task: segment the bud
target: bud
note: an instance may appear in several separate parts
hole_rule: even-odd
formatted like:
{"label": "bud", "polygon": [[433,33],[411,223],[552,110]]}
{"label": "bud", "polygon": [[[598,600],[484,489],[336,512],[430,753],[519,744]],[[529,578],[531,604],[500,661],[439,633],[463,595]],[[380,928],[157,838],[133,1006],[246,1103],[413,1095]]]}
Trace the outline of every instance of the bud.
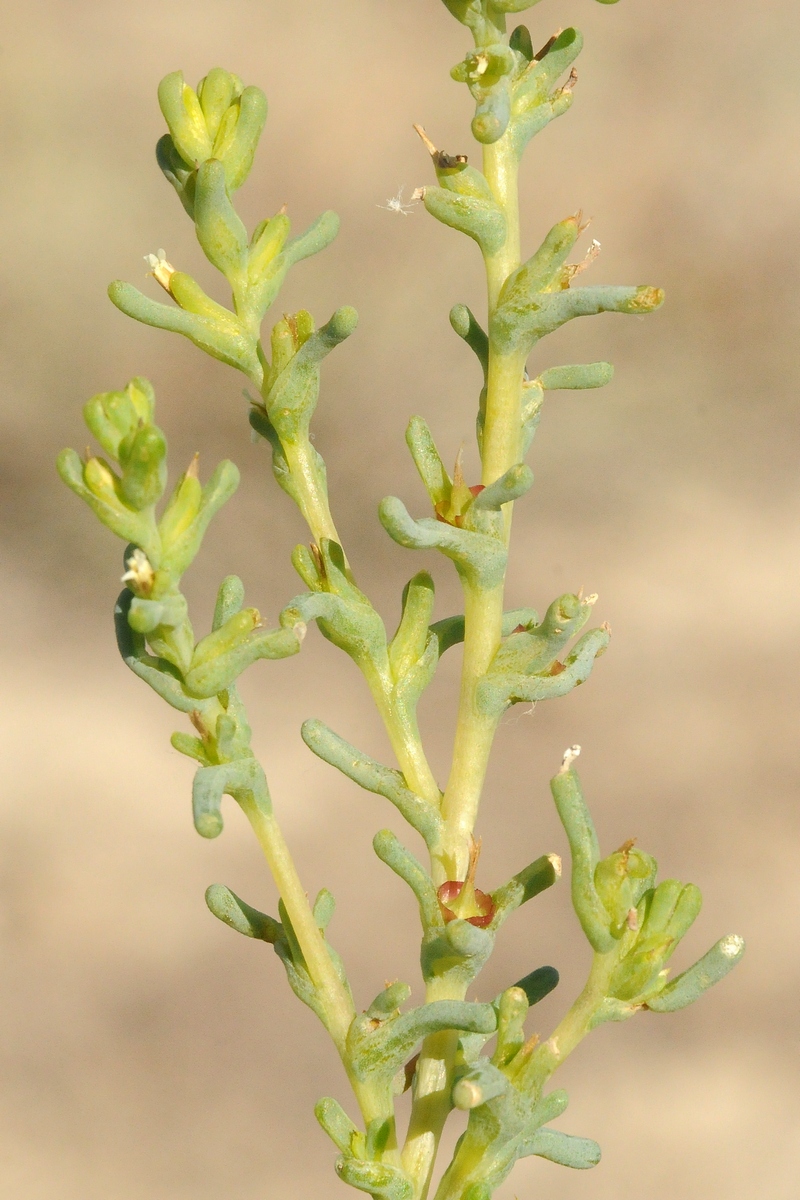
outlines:
{"label": "bud", "polygon": [[166,485],[166,441],[162,431],[152,424],[141,428],[121,442],[119,449],[119,459],[122,470],[119,490],[126,503],[137,511],[152,507],[160,498]]}
{"label": "bud", "polygon": [[96,457],[91,457],[86,460],[83,472],[85,483],[94,496],[105,501],[108,505],[119,507],[121,502],[118,493],[119,480],[104,460]]}
{"label": "bud", "polygon": [[452,483],[439,454],[429,428],[423,417],[413,416],[410,421],[406,431],[406,441],[415,465],[434,507],[448,500],[452,487]]}
{"label": "bud", "polygon": [[420,572],[409,581],[404,590],[402,614],[398,628],[389,646],[389,659],[393,676],[398,682],[408,673],[424,654],[430,634],[430,623],[433,612],[435,593],[433,580],[427,572]]}
{"label": "bud", "polygon": [[385,1020],[396,1014],[402,1006],[410,998],[412,989],[408,984],[398,981],[388,985],[379,993],[367,1010],[367,1016],[374,1020]]}
{"label": "bud", "polygon": [[463,445],[458,452],[455,464],[453,478],[445,498],[434,505],[437,518],[441,521],[460,528],[464,525],[464,518],[473,501],[478,490],[482,490],[479,484],[475,489],[467,486],[464,479],[462,466],[463,450]]}
{"label": "bud", "polygon": [[228,653],[240,645],[260,623],[260,614],[256,608],[245,608],[233,615],[217,630],[203,638],[196,646],[192,660],[192,670]]}
{"label": "bud", "polygon": [[195,456],[187,471],[179,480],[167,504],[159,523],[159,530],[165,554],[168,554],[171,546],[186,534],[198,514],[202,498],[202,489],[197,472],[198,456]]}
{"label": "bud", "polygon": [[494,1065],[501,1068],[507,1066],[514,1058],[525,1042],[524,1024],[529,1008],[527,996],[522,988],[515,986],[503,991],[496,1005],[498,1016],[497,1044],[492,1060]]}
{"label": "bud", "polygon": [[495,142],[505,133],[511,115],[511,81],[519,67],[517,56],[511,48],[501,43],[481,47],[467,56],[465,60],[452,69],[451,75],[456,81],[466,83],[477,103],[475,116],[472,123],[472,132],[477,141],[487,145]]}
{"label": "bud", "polygon": [[621,937],[626,928],[628,913],[637,906],[641,897],[654,880],[657,868],[655,860],[650,856],[635,849],[633,841],[627,841],[620,849],[598,863],[594,873],[595,888],[600,899],[611,919],[611,931],[614,937]]}
{"label": "bud", "polygon": [[308,339],[314,331],[314,319],[308,311],[302,310],[297,313],[284,315],[273,327],[271,333],[272,375],[275,380],[285,369],[301,347]]}
{"label": "bud", "polygon": [[251,284],[260,280],[275,258],[282,250],[290,231],[290,221],[285,212],[282,210],[273,217],[259,224],[254,231],[250,242],[248,260],[248,278]]}
{"label": "bud", "polygon": [[232,74],[221,68],[214,68],[198,83],[197,92],[209,136],[212,140],[216,138],[224,114],[242,93],[243,85],[238,76]]}
{"label": "bud", "polygon": [[84,418],[88,427],[106,453],[115,459],[119,459],[119,447],[122,440],[132,434],[142,423],[147,425],[152,422],[154,406],[153,387],[145,380],[134,377],[123,391],[100,393],[91,398],[84,407]]}
{"label": "bud", "polygon": [[258,87],[250,86],[244,89],[241,95],[230,107],[223,118],[213,146],[213,156],[223,161],[228,189],[232,192],[242,186],[250,172],[255,154],[267,118],[267,97]]}

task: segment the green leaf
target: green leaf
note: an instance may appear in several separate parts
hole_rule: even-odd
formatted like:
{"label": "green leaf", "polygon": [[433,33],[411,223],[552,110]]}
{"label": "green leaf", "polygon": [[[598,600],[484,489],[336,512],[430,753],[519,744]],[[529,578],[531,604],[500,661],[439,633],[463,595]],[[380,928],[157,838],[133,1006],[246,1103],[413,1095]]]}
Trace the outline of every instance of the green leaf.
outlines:
{"label": "green leaf", "polygon": [[247,904],[228,888],[220,884],[213,884],[206,890],[205,897],[208,908],[217,918],[236,931],[248,937],[262,940],[273,945],[282,936],[283,928],[279,922]]}
{"label": "green leaf", "polygon": [[554,967],[544,966],[534,970],[517,982],[514,986],[524,991],[531,1007],[539,1002],[557,986],[560,978],[559,973]]}
{"label": "green leaf", "polygon": [[[255,340],[233,314],[219,306],[212,306],[208,311],[214,315],[203,315],[160,303],[145,296],[133,286],[122,281],[113,281],[108,290],[109,297],[120,311],[144,324],[182,334],[207,354],[241,371],[260,388],[263,371],[257,355]],[[217,311],[226,314],[224,321]],[[173,275],[172,284],[177,283]],[[181,297],[186,300],[186,293]]]}
{"label": "green leaf", "polygon": [[214,157],[221,159],[224,164],[228,189],[233,192],[242,186],[250,172],[258,143],[266,121],[268,105],[266,95],[258,87],[248,86],[227,112],[236,114],[236,119],[227,130],[223,119],[213,145]]}
{"label": "green leaf", "polygon": [[655,1012],[672,1012],[683,1008],[694,1002],[709,988],[726,976],[741,959],[745,949],[744,939],[737,935],[729,935],[719,940],[697,963],[668,983],[658,995],[647,1000],[646,1007]]}
{"label": "green leaf", "polygon": [[247,757],[238,761],[210,767],[200,767],[193,778],[192,799],[195,828],[200,835],[207,838],[216,838],[222,831],[221,801],[225,794],[232,796],[240,805],[256,807],[264,814],[270,814],[273,809],[263,769],[254,757]]}
{"label": "green leaf", "polygon": [[541,856],[527,867],[515,875],[506,885],[490,893],[496,909],[492,927],[498,928],[511,913],[529,900],[555,884],[561,875],[561,862],[557,855],[551,854]]}
{"label": "green leaf", "polygon": [[307,720],[300,729],[305,744],[319,757],[336,768],[364,789],[383,796],[390,801],[430,846],[437,844],[441,834],[442,822],[438,811],[434,806],[409,789],[402,774],[398,771],[384,766],[356,749],[318,720]]}
{"label": "green leaf", "polygon": [[463,1111],[469,1111],[504,1093],[510,1087],[508,1077],[490,1063],[483,1060],[459,1075],[453,1088],[452,1099],[454,1106]]}
{"label": "green leaf", "polygon": [[347,1039],[351,1068],[358,1079],[365,1080],[375,1077],[390,1080],[407,1059],[417,1044],[432,1033],[455,1029],[489,1035],[497,1028],[497,1017],[493,1005],[459,1000],[437,1000],[377,1023],[366,1013],[353,1020]]}
{"label": "green leaf", "polygon": [[397,874],[413,891],[419,905],[421,921],[425,929],[439,929],[444,925],[436,891],[429,875],[418,861],[400,842],[396,835],[389,830],[385,829],[378,832],[373,839],[373,847],[377,856]]}
{"label": "green leaf", "polygon": [[543,1126],[526,1142],[523,1155],[536,1155],[558,1164],[575,1169],[588,1169],[597,1165],[601,1157],[601,1150],[599,1145],[591,1139],[573,1136]]}
{"label": "green leaf", "polygon": [[363,1143],[363,1136],[336,1100],[330,1097],[323,1097],[316,1103],[314,1111],[318,1122],[340,1151],[344,1154],[352,1154],[359,1142]]}
{"label": "green leaf", "polygon": [[336,1173],[342,1181],[357,1189],[367,1192],[376,1200],[411,1200],[414,1189],[412,1181],[398,1168],[379,1162],[371,1162],[349,1157],[340,1157],[335,1164]]}
{"label": "green leaf", "polygon": [[505,243],[507,232],[506,220],[502,211],[494,201],[459,194],[449,189],[438,187],[426,187],[423,192],[423,202],[428,212],[441,222],[464,233],[478,243],[484,255],[490,256],[498,252]]}
{"label": "green leaf", "polygon": [[246,279],[249,249],[247,233],[244,225],[233,207],[227,192],[224,165],[216,159],[210,159],[199,168],[196,183],[194,213],[198,240],[209,261],[226,277],[239,299]]}
{"label": "green leaf", "polygon": [[504,475],[478,493],[473,502],[472,509],[479,511],[499,511],[504,504],[512,502],[525,494],[532,487],[534,480],[533,472],[524,463],[513,465]]}
{"label": "green leaf", "polygon": [[572,389],[590,389],[603,387],[613,379],[614,369],[611,364],[604,362],[598,362],[589,364],[564,366],[545,370],[539,377],[538,381],[545,390]]}
{"label": "green leaf", "polygon": [[617,942],[610,930],[611,919],[596,891],[594,880],[594,872],[600,857],[599,844],[591,816],[583,798],[579,778],[573,766],[574,754],[567,752],[560,771],[551,781],[551,789],[558,814],[567,835],[572,859],[572,876],[571,885],[573,906],[583,929],[593,949],[599,953],[606,953],[616,946]]}
{"label": "green leaf", "polygon": [[415,549],[438,549],[453,561],[459,574],[472,586],[492,588],[503,579],[507,555],[503,544],[492,536],[455,527],[431,518],[413,520],[402,502],[394,497],[387,497],[380,503],[379,516],[384,528],[399,545]]}
{"label": "green leaf", "polygon": [[468,307],[462,304],[458,304],[451,309],[449,317],[452,328],[467,344],[473,351],[478,359],[483,372],[485,385],[488,374],[488,368],[489,346],[488,337]]}

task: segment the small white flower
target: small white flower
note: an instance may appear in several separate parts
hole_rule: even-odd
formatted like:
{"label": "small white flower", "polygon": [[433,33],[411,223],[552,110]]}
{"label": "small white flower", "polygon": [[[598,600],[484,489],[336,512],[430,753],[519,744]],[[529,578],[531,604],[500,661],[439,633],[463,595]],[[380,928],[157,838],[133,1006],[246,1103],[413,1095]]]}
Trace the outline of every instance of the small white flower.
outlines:
{"label": "small white flower", "polygon": [[137,548],[126,561],[127,570],[121,578],[122,582],[133,584],[135,589],[146,594],[152,589],[155,573],[147,557],[141,549]]}
{"label": "small white flower", "polygon": [[169,283],[172,276],[175,272],[175,268],[167,261],[164,248],[159,248],[156,255],[151,253],[144,256],[144,258],[150,268],[150,273],[163,288],[168,292],[170,291]]}
{"label": "small white flower", "polygon": [[411,203],[404,203],[403,196],[404,187],[402,185],[395,196],[387,200],[386,204],[376,206],[386,210],[407,215],[413,210],[412,205],[418,198],[416,191],[411,198]]}

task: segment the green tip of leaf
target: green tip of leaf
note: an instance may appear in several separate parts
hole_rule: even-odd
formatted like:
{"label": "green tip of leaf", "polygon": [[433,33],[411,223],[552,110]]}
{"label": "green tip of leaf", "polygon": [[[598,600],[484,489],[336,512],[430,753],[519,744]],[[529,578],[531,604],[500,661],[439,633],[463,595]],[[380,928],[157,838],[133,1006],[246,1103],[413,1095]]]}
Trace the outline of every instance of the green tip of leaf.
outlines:
{"label": "green tip of leaf", "polygon": [[334,313],[328,326],[332,335],[340,340],[344,340],[353,333],[358,323],[358,314],[355,308],[351,306],[343,306]]}

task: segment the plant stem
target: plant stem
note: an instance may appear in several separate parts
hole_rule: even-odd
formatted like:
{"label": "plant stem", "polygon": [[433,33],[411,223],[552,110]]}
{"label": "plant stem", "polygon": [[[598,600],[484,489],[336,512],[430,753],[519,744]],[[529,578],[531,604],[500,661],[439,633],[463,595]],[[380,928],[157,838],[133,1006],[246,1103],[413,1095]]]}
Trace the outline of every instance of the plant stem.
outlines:
{"label": "plant stem", "polygon": [[345,1058],[346,1036],[355,1013],[351,997],[336,971],[277,821],[271,812],[267,814],[253,802],[243,807],[260,844],[299,943],[311,981],[323,1003],[326,1018],[325,1023],[340,1055]]}
{"label": "plant stem", "polygon": [[476,702],[477,686],[488,668],[500,642],[504,590],[502,584],[490,591],[469,587],[464,588],[465,614],[465,633],[458,718],[451,770],[442,805],[444,828],[442,861],[433,863],[434,882],[438,885],[446,880],[464,877],[468,861],[470,841],[473,832],[497,720],[479,712]]}
{"label": "plant stem", "polygon": [[[458,1033],[453,1030],[430,1035],[423,1043],[416,1071],[412,1109],[407,1136],[402,1155],[403,1167],[415,1183],[414,1200],[425,1200],[428,1194],[442,1132],[448,1116],[452,1109],[452,1066],[458,1043]],[[463,999],[466,988],[454,987],[447,979],[430,981],[426,990],[426,1002],[443,999]]]}
{"label": "plant stem", "polygon": [[[441,794],[426,758],[416,723],[400,719],[393,703],[393,684],[387,662],[385,671],[362,668],[393,748],[397,761],[409,787],[419,795],[438,806],[441,799]],[[283,447],[298,505],[315,542],[319,544],[321,538],[330,538],[345,550],[331,515],[324,477],[317,463],[315,453],[308,440],[287,444]]]}
{"label": "plant stem", "polygon": [[356,1012],[348,990],[336,971],[276,819],[273,813],[266,814],[255,802],[243,806],[261,846],[282,900],[288,913],[311,980],[322,1003],[325,1025],[343,1062],[366,1127],[375,1119],[390,1122],[390,1134],[382,1155],[385,1161],[399,1166],[400,1158],[396,1137],[393,1100],[390,1090],[356,1078],[352,1074],[347,1046],[347,1034]]}
{"label": "plant stem", "polygon": [[[435,883],[465,878],[470,846],[497,721],[479,711],[476,691],[500,644],[504,597],[504,582],[490,589],[470,584],[464,585],[465,631],[458,717],[451,770],[442,804],[444,827],[441,854],[432,860],[432,875]],[[420,1054],[409,1132],[403,1154],[403,1164],[415,1182],[414,1200],[426,1200],[444,1122],[451,1109],[452,1071],[459,1036],[454,1032],[427,1038]],[[493,349],[490,334],[487,391],[482,451],[482,482],[488,486],[519,460],[521,427],[521,394],[524,362],[519,354],[502,356]],[[484,173],[507,220],[506,242],[497,254],[486,258],[489,330],[503,283],[520,262],[519,212],[517,182],[517,156],[507,136],[484,148]],[[505,514],[505,538],[510,534],[510,503]],[[433,983],[428,990],[427,1000],[440,998]],[[463,999],[466,989],[461,988],[453,998]]]}
{"label": "plant stem", "polygon": [[390,740],[393,751],[409,788],[438,808],[441,802],[441,793],[426,757],[416,721],[402,720],[399,716],[392,697],[393,686],[384,676],[365,671],[365,676]]}
{"label": "plant stem", "polygon": [[309,442],[305,440],[282,445],[300,510],[309,527],[314,540],[318,545],[322,538],[327,538],[341,545],[341,540],[336,529],[330,510],[326,488],[318,464],[318,458]]}
{"label": "plant stem", "polygon": [[[466,862],[497,721],[480,714],[476,702],[477,688],[500,644],[505,582],[488,591],[478,585],[465,587],[465,632],[459,710],[452,765],[443,803],[446,851],[458,873],[449,878],[461,878]],[[509,274],[520,265],[520,248],[517,156],[508,135],[484,149],[484,174],[506,219],[507,237],[501,250],[485,259],[488,299],[489,359],[482,455],[484,485],[492,483],[518,461],[521,431],[521,399],[523,363],[519,354],[500,356],[492,345],[491,326],[501,288]],[[509,519],[506,515],[506,537],[510,534]]]}
{"label": "plant stem", "polygon": [[540,1093],[548,1079],[591,1030],[593,1020],[599,1007],[607,995],[610,978],[618,962],[619,950],[614,948],[610,953],[604,954],[595,953],[587,983],[582,991],[549,1039],[537,1047],[524,1073],[524,1086]]}

